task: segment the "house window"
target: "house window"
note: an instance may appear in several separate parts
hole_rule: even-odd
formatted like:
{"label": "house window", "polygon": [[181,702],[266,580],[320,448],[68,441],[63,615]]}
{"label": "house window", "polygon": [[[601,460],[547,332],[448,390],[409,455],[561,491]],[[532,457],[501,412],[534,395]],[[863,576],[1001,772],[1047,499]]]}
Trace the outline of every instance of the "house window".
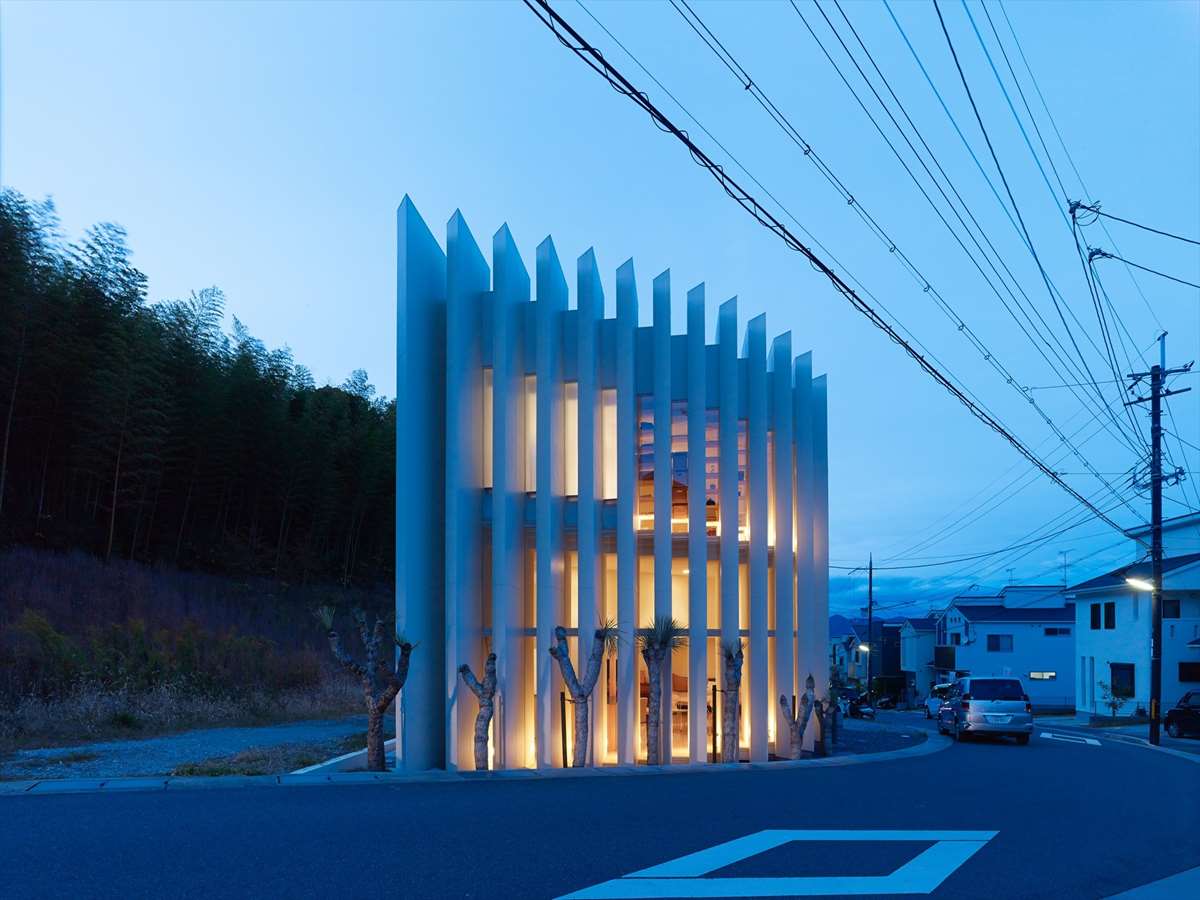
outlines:
{"label": "house window", "polygon": [[1104,608],[1104,630],[1115,630],[1115,601],[1108,601],[1103,604]]}
{"label": "house window", "polygon": [[1009,634],[989,634],[987,637],[987,652],[1012,652],[1013,648],[1013,635]]}
{"label": "house window", "polygon": [[860,661],[860,651],[855,650],[853,656],[854,662],[856,663]]}
{"label": "house window", "polygon": [[961,635],[958,633],[954,633],[950,635],[950,645],[955,646],[961,646]]}
{"label": "house window", "polygon": [[1180,601],[1179,597],[1169,597],[1164,595],[1161,600],[1162,606],[1162,614],[1163,618],[1180,618]]}
{"label": "house window", "polygon": [[1044,630],[1044,636],[1069,636],[1072,630],[1068,627],[1046,627]]}
{"label": "house window", "polygon": [[1099,630],[1101,626],[1101,604],[1097,603],[1092,603],[1090,606],[1090,628],[1093,630]]}
{"label": "house window", "polygon": [[1200,662],[1180,662],[1178,665],[1179,681],[1193,683],[1200,682]]}
{"label": "house window", "polygon": [[601,435],[600,440],[602,464],[602,498],[606,500],[617,499],[617,405],[616,390],[610,389],[601,391]]}
{"label": "house window", "polygon": [[1056,680],[1057,677],[1056,672],[1050,671],[1040,671],[1036,672],[1030,672],[1028,677],[1032,680],[1043,681],[1051,681]]}
{"label": "house window", "polygon": [[1122,697],[1126,698],[1133,697],[1135,688],[1134,665],[1130,663],[1110,663],[1110,677],[1111,691],[1114,697]]}
{"label": "house window", "polygon": [[537,384],[536,375],[526,375],[525,380],[525,488],[526,492],[535,492],[537,481]]}
{"label": "house window", "polygon": [[578,496],[579,492],[579,403],[578,382],[566,382],[563,386],[563,440],[564,462],[564,495],[569,496]]}
{"label": "house window", "polygon": [[481,425],[482,485],[485,489],[494,487],[493,470],[493,444],[494,424],[493,401],[493,369],[486,366],[483,370],[482,387],[482,401],[481,406],[482,420]]}

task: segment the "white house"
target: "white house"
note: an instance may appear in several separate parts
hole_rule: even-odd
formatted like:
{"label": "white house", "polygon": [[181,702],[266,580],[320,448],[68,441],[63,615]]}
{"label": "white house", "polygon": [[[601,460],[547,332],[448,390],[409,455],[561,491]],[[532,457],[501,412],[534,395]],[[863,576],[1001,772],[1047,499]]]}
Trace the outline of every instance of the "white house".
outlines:
{"label": "white house", "polygon": [[927,697],[931,687],[936,681],[934,661],[937,616],[907,618],[902,625],[900,634],[901,652],[901,670],[905,678],[905,689],[908,699],[922,698]]}
{"label": "white house", "polygon": [[1064,597],[1062,586],[1007,586],[995,595],[957,597],[937,622],[937,642],[934,652],[934,668],[939,682],[965,676],[1015,676],[1021,679],[1036,710],[1073,710],[1075,703],[1074,653],[1075,609]]}
{"label": "white house", "polygon": [[[687,630],[687,643],[665,663],[661,759],[703,762],[720,726],[710,699],[724,676],[719,647],[741,641],[746,653],[740,692],[740,739],[750,760],[768,760],[781,695],[799,696],[811,672],[823,697],[828,673],[828,485],[826,378],[813,376],[811,354],[793,355],[790,333],[768,340],[765,316],[752,317],[740,333],[736,300],[725,300],[716,311],[715,343],[707,344],[705,286],[690,287],[683,305],[667,271],[645,283],[628,260],[610,277],[589,249],[564,271],[551,238],[543,239],[527,267],[506,225],[481,249],[459,212],[449,220],[442,244],[406,197],[398,212],[396,624],[417,647],[398,709],[398,762],[407,769],[471,767],[476,699],[458,677],[460,664],[480,670],[488,653],[495,652],[498,702],[491,743],[494,768],[560,767],[573,717],[562,713],[564,682],[550,653],[558,626],[565,628],[576,670],[582,673],[596,627],[615,621],[619,637],[615,656],[604,660],[590,707],[588,762],[632,765],[647,754],[647,672],[636,646],[636,630],[669,615]],[[651,315],[639,315],[638,286],[643,290]],[[686,322],[672,323],[672,306],[686,308]]]}
{"label": "white house", "polygon": [[[1105,703],[1105,689],[1120,702],[1116,715],[1149,713],[1151,616],[1149,592],[1136,590],[1125,579],[1150,579],[1150,562],[1144,561],[1077,584],[1068,593],[1075,599],[1076,663],[1078,673],[1077,710],[1101,717],[1112,715],[1112,711]],[[1200,688],[1200,554],[1195,552],[1163,559],[1162,694],[1163,709],[1173,705],[1187,690]]]}

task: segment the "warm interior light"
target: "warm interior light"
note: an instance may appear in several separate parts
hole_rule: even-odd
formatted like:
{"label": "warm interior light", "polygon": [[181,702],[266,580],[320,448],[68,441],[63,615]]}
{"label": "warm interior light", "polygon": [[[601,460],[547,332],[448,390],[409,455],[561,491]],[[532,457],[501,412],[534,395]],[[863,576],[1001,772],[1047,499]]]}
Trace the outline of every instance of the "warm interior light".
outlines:
{"label": "warm interior light", "polygon": [[1150,592],[1155,590],[1153,583],[1143,579],[1132,577],[1127,577],[1125,580],[1128,585],[1138,590]]}

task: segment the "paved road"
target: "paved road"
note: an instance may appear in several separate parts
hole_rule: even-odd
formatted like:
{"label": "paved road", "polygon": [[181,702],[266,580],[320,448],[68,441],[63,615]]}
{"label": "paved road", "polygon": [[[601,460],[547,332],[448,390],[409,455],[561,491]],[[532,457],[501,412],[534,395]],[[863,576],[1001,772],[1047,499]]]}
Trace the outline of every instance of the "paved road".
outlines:
{"label": "paved road", "polygon": [[[403,897],[555,898],[767,829],[852,829],[993,832],[932,891],[938,898],[1103,898],[1200,865],[1200,763],[1114,741],[1090,744],[1036,738],[1027,748],[1008,742],[963,743],[926,756],[838,768],[605,778],[107,794],[0,797],[0,897],[363,897],[380,894]],[[824,841],[789,842],[695,880],[697,896],[720,896],[716,880],[736,877],[885,875],[932,845],[930,836],[901,835],[900,841],[843,843],[835,835]],[[896,721],[918,722],[917,716],[896,713]]]}

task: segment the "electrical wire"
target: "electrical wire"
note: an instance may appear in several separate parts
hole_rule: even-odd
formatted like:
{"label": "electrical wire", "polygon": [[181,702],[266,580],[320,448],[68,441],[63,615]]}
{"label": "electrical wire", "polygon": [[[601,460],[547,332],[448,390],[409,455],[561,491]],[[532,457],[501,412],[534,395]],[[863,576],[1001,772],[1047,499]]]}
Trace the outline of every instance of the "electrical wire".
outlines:
{"label": "electrical wire", "polygon": [[1087,380],[1094,383],[1095,378],[1081,352],[1059,304],[1045,269],[1035,248],[1030,234],[998,157],[970,88],[941,10],[938,0],[933,0],[933,5],[957,71],[979,127],[1018,221],[1026,238],[1026,242],[1039,270],[1060,320],[1087,374]]}
{"label": "electrical wire", "polygon": [[[778,219],[719,166],[640,91],[617,70],[545,0],[523,0],[527,6],[561,43],[618,91],[644,110],[660,129],[671,134],[684,145],[697,163],[707,170],[727,194],[762,225],[774,233],[791,249],[801,254],[830,281],[832,285],[858,311],[904,350],[917,365],[961,403],[974,416],[998,434],[1077,501],[1116,531],[1124,533],[1124,529],[1093,503],[1060,478],[1018,438],[953,384],[941,370],[934,366],[852,289],[844,280],[797,238]],[[559,28],[566,32],[570,40],[561,33]]]}
{"label": "electrical wire", "polygon": [[1124,223],[1143,230],[1191,244],[1200,246],[1200,241],[1169,232],[1161,230],[1110,214],[1103,211],[1098,204],[1093,205],[1081,204],[1081,206],[1100,216]]}
{"label": "electrical wire", "polygon": [[[1052,369],[1070,368],[1080,377],[1089,377],[1093,379],[1083,384],[1095,388],[1100,410],[1108,406],[1101,393],[1094,384],[1094,377],[1089,370],[1086,371],[1076,363],[1026,293],[1007,264],[1002,254],[995,248],[971,210],[970,207],[958,192],[856,32],[855,36],[912,128],[951,190],[962,206],[967,216],[978,231],[987,246],[1017,290],[1024,299],[1028,307],[1024,307],[952,201],[876,90],[833,24],[818,4],[815,7],[825,20],[835,37],[985,262],[1008,293],[1016,308],[1019,309],[1025,317],[1025,323],[1013,312],[1013,309],[997,289],[995,285],[983,270],[978,260],[963,242],[961,238],[930,196],[908,164],[866,106],[866,104],[851,85],[794,0],[790,0],[792,8],[837,74],[924,198],[967,256],[968,259],[973,264],[1009,315],[1032,345]],[[1112,431],[1114,438],[1124,443],[1134,453],[1141,452],[1125,433],[1121,425],[1109,411],[1109,415],[1116,430]],[[695,12],[687,6],[686,0],[670,0],[681,16],[688,20],[693,30],[700,34],[695,24],[690,21],[680,8],[679,3],[682,3],[689,11],[692,18],[695,18],[699,25],[711,34],[711,32]],[[904,262],[911,265],[898,249],[893,240],[880,230],[877,231],[889,246],[889,251],[899,254]],[[745,74],[746,79],[743,86],[752,93],[761,92],[761,89]],[[844,193],[850,204],[861,212],[862,202],[857,202],[848,190]],[[725,64],[737,74],[738,71],[745,73],[745,69],[736,60],[732,60],[732,67],[729,62]],[[1038,342],[1038,337],[1057,361],[1057,364],[1046,353]],[[1073,395],[1085,406],[1090,402],[1072,390]],[[802,147],[806,155],[815,153],[806,143]],[[1018,228],[1018,235],[1024,242],[1029,240]],[[985,359],[990,361],[993,356],[990,352],[983,353]],[[1041,327],[1038,326],[1030,315],[1031,309]],[[1045,335],[1049,335],[1057,347],[1057,351]],[[1074,319],[1074,313],[1069,306],[1065,307]],[[924,279],[927,291],[930,287],[928,280]],[[959,329],[964,330],[961,321],[958,324]],[[774,108],[767,97],[765,102]],[[847,18],[852,32],[855,30]],[[939,295],[934,298],[943,303]],[[706,40],[712,50],[717,50]],[[956,317],[956,313],[947,313]],[[846,18],[844,11],[842,11],[843,18]],[[1100,352],[1093,343],[1093,348]],[[1076,318],[1076,324],[1080,324]],[[870,221],[875,224],[873,219]]]}
{"label": "electrical wire", "polygon": [[1200,290],[1200,284],[1194,283],[1168,274],[1133,262],[1123,257],[1104,251],[1096,255],[1099,258],[1106,258],[1115,259],[1135,268],[1158,276],[1180,284]]}
{"label": "electrical wire", "polygon": [[[1044,111],[1057,137],[1060,145],[1085,195],[1092,196],[1065,142],[1025,53],[1011,20],[1008,15],[1007,8],[1003,0],[998,0],[1003,15],[1020,57]],[[1143,304],[1160,331],[1165,330],[1162,324],[1130,267],[1126,266],[1126,273],[1141,299]],[[1104,222],[1100,222],[1101,227],[1116,251],[1120,250]]]}

